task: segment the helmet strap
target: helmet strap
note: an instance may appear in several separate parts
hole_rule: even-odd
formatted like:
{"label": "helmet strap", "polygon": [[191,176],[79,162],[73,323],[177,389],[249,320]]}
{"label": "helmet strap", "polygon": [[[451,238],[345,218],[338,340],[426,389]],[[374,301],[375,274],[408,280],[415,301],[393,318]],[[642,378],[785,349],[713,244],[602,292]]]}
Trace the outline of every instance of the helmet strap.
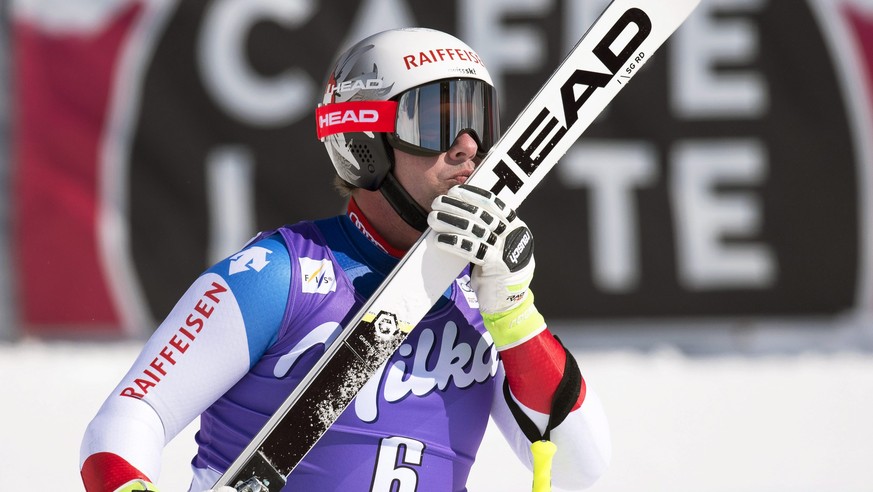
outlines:
{"label": "helmet strap", "polygon": [[420,232],[424,232],[428,228],[427,219],[427,213],[411,196],[399,182],[392,172],[388,172],[385,177],[379,189],[382,194],[398,215],[409,225]]}

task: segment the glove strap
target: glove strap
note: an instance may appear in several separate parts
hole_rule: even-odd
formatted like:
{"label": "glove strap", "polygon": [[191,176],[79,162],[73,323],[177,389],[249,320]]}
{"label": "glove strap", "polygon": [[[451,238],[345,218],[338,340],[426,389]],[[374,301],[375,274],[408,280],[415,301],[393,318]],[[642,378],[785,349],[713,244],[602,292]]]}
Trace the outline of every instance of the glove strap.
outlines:
{"label": "glove strap", "polygon": [[531,450],[533,457],[533,492],[546,492],[550,491],[552,459],[558,448],[549,440],[551,431],[563,422],[569,414],[577,401],[581,390],[582,378],[577,362],[558,337],[554,337],[561,345],[565,352],[565,363],[562,378],[557,387],[553,397],[549,419],[545,431],[541,434],[535,423],[528,417],[511,396],[508,380],[504,380],[504,397],[511,412],[525,436],[532,443]]}

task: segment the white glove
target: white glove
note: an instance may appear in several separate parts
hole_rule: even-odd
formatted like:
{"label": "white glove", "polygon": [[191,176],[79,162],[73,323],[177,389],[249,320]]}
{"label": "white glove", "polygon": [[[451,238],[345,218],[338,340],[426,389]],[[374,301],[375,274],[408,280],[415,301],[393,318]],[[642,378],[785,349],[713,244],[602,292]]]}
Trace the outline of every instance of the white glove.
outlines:
{"label": "white glove", "polygon": [[477,296],[481,313],[498,349],[507,348],[530,338],[546,327],[544,321],[533,305],[533,296],[529,288],[535,270],[533,235],[524,222],[495,195],[489,191],[467,185],[458,185],[434,200],[427,224],[437,233],[435,243],[439,248],[457,255],[473,263],[471,285]]}

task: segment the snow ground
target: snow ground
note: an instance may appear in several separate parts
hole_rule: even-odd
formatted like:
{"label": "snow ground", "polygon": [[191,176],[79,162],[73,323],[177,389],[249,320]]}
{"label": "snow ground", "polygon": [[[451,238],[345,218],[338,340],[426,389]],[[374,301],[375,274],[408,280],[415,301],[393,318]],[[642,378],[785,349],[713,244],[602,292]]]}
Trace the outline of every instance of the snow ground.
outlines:
{"label": "snow ground", "polygon": [[[611,421],[614,448],[611,468],[591,492],[870,492],[873,488],[873,355],[860,353],[812,354],[748,357],[738,356],[691,358],[670,350],[647,353],[626,351],[576,352],[584,374],[601,396]],[[27,490],[82,490],[78,474],[78,447],[84,427],[137,354],[140,343],[87,343],[26,341],[14,344],[0,342],[0,403],[0,475],[5,483],[44,484]],[[529,474],[515,459],[496,431],[490,427],[468,486],[471,492],[530,491]],[[188,463],[193,452],[193,428],[189,428],[166,448],[163,474],[158,482],[164,492],[186,491],[189,478]]]}

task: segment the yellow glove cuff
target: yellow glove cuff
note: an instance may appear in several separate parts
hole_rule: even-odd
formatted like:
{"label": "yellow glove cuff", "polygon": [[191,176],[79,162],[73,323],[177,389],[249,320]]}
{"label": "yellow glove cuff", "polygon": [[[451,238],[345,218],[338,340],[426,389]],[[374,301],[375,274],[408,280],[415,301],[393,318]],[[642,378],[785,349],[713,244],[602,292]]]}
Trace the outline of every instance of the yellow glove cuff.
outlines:
{"label": "yellow glove cuff", "polygon": [[137,479],[127,482],[113,492],[135,492],[154,491],[158,491],[158,489],[155,485],[150,482],[140,479]]}
{"label": "yellow glove cuff", "polygon": [[528,290],[528,294],[522,303],[508,311],[500,313],[490,314],[483,313],[482,315],[485,327],[491,335],[498,350],[508,349],[534,337],[545,328],[545,321],[534,305],[534,297],[532,292]]}

